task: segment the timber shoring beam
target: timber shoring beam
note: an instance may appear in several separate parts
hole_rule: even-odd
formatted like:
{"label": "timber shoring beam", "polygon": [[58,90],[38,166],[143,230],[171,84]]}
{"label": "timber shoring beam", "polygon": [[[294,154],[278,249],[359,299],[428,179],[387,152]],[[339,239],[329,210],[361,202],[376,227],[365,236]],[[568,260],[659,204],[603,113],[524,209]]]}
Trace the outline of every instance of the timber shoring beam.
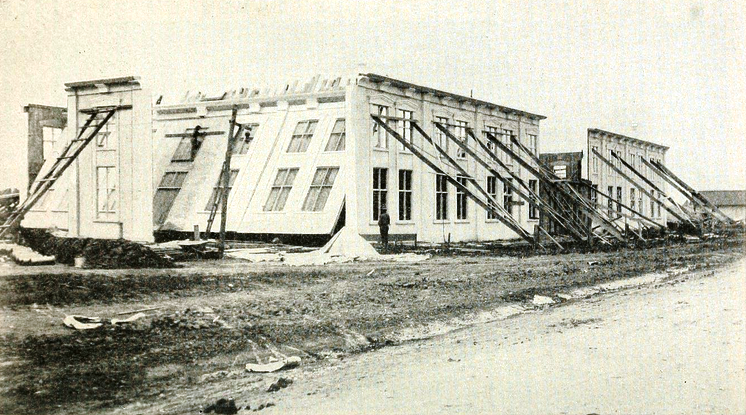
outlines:
{"label": "timber shoring beam", "polygon": [[[452,184],[473,200],[478,205],[484,209],[493,212],[499,217],[499,212],[491,206],[480,199],[469,189],[444,171],[426,157],[412,144],[407,141],[393,129],[378,117],[371,114],[372,119],[381,127],[385,129],[390,134],[405,147],[435,172],[442,175]],[[532,245],[538,243],[524,230],[520,228],[520,232],[517,232],[521,237]],[[539,244],[543,249],[543,245]]]}
{"label": "timber shoring beam", "polygon": [[689,222],[692,226],[696,226],[689,218],[685,218],[680,215],[675,211],[669,207],[659,199],[643,188],[626,174],[618,168],[609,160],[602,156],[599,152],[594,149],[592,149],[593,154],[597,156],[601,160],[610,167],[622,177],[633,185],[647,195],[652,199],[658,202],[670,213],[678,219],[683,222]]}
{"label": "timber shoring beam", "polygon": [[[528,195],[523,191],[517,185],[506,179],[490,165],[480,157],[468,146],[456,137],[445,127],[436,122],[435,126],[466,153],[491,173],[499,179],[508,187],[520,197],[530,204],[535,204],[541,209],[546,210],[547,206],[543,202]],[[516,176],[508,169],[504,166],[502,166],[516,181],[522,183],[521,179]],[[580,241],[582,241],[582,235],[580,236],[573,235]]]}
{"label": "timber shoring beam", "polygon": [[685,189],[690,192],[693,197],[697,199],[703,204],[711,209],[716,215],[721,217],[721,221],[728,224],[734,224],[736,221],[726,215],[718,208],[706,198],[676,175],[673,172],[660,162],[653,161],[653,164],[659,169],[681,185]]}
{"label": "timber shoring beam", "polygon": [[[575,201],[577,203],[578,201],[585,205],[588,210],[593,211],[597,211],[600,215],[604,211],[599,211],[594,204],[577,193],[570,184],[561,179],[547,166],[541,161],[539,157],[527,148],[515,137],[511,135],[510,140],[521,150],[536,164],[538,171],[542,172],[550,184],[547,188],[549,196],[554,196],[556,203],[563,205],[565,210],[574,215],[584,225],[586,219],[579,216],[576,209],[572,206],[573,201],[559,195],[565,193],[558,193],[555,189],[562,186],[566,193],[574,193],[577,197]],[[608,222],[613,225],[613,221]]]}
{"label": "timber shoring beam", "polygon": [[[518,155],[502,143],[495,137],[490,132],[485,133],[489,139],[504,152],[534,175],[544,181],[550,189],[555,189],[570,200],[576,199],[571,193],[559,185],[555,186],[555,182],[550,180],[535,169]],[[576,200],[576,205],[587,214],[593,218],[598,220],[601,226],[617,239],[622,242],[626,242],[626,239],[622,233],[615,225],[603,218],[599,212],[594,208],[589,208],[580,200]]]}
{"label": "timber shoring beam", "polygon": [[[432,139],[416,122],[412,121],[411,124],[425,140],[431,144],[438,152],[442,156],[464,176],[469,178],[477,190],[490,201],[492,202],[497,209],[504,212],[503,214],[506,220],[510,221],[517,227],[523,230],[519,223],[513,218],[511,214],[504,209],[484,188],[482,188],[478,181],[470,175],[460,166],[458,162],[449,155],[448,152]],[[564,247],[542,227],[537,225],[539,230],[545,234],[549,239],[561,249]],[[495,176],[503,182],[506,181],[502,176],[497,175]]]}
{"label": "timber shoring beam", "polygon": [[524,181],[519,177],[481,140],[474,133],[472,129],[467,129],[467,133],[482,149],[493,161],[510,174],[512,178],[524,188],[534,200],[528,202],[533,203],[545,214],[549,216],[563,228],[567,230],[573,237],[579,241],[583,241],[586,236],[583,227],[577,223],[562,216],[562,214],[556,210],[554,206],[550,203],[541,198],[539,194],[528,187]]}
{"label": "timber shoring beam", "polygon": [[[600,195],[617,204],[634,215],[636,215],[653,225],[660,228],[661,230],[665,230],[666,226],[662,225],[655,221],[651,218],[643,214],[639,211],[633,209],[627,205],[617,201],[612,197],[595,188],[590,188],[591,192],[594,192],[598,195]],[[602,204],[595,202],[605,209],[609,209],[609,207]]]}
{"label": "timber shoring beam", "polygon": [[614,152],[612,156],[619,160],[621,163],[636,175],[647,184],[651,187],[651,189],[656,191],[684,214],[692,218],[691,212],[688,212],[674,200],[638,170],[633,166]]}

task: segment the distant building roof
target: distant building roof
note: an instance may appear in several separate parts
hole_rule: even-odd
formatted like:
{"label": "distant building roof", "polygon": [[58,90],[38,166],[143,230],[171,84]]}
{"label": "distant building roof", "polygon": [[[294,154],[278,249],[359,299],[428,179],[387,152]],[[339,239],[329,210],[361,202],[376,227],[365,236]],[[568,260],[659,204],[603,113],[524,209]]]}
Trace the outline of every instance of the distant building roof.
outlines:
{"label": "distant building roof", "polygon": [[717,190],[713,191],[701,191],[700,194],[707,198],[710,202],[719,207],[724,206],[746,206],[746,191],[742,190]]}
{"label": "distant building roof", "polygon": [[655,143],[627,136],[620,134],[599,129],[595,128],[589,128],[587,132],[603,135],[613,136],[623,140],[627,140],[635,143],[648,145],[657,148],[661,149],[665,151],[669,149],[669,147]]}

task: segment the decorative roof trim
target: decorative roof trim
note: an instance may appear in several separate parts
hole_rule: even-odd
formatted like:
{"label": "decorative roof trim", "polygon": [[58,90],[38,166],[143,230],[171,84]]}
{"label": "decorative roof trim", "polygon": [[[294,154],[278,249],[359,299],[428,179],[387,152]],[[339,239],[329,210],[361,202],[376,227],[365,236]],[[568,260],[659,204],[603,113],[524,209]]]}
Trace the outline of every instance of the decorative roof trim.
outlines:
{"label": "decorative roof trim", "polygon": [[531,113],[476,99],[469,97],[419,85],[372,73],[359,74],[374,83],[381,83],[386,82],[395,87],[403,89],[411,89],[424,94],[431,94],[437,97],[448,97],[453,99],[458,102],[468,102],[476,106],[484,106],[490,108],[495,108],[507,114],[515,114],[528,117],[528,118],[540,120],[546,119],[546,116]]}
{"label": "decorative roof trim", "polygon": [[670,149],[670,147],[655,143],[628,136],[599,129],[595,128],[588,128],[588,133],[593,134],[606,135],[618,138],[623,140],[627,140],[639,144],[646,145],[666,151]]}

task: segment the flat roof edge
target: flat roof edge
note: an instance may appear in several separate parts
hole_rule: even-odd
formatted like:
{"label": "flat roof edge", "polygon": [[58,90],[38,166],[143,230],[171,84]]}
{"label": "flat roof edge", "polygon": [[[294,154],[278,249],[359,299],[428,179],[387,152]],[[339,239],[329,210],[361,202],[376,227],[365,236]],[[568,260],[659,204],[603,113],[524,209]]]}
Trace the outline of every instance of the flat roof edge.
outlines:
{"label": "flat roof edge", "polygon": [[644,140],[628,136],[596,128],[587,128],[588,133],[593,133],[602,134],[619,137],[620,138],[636,142],[648,145],[665,150],[669,150],[670,147],[663,145]]}
{"label": "flat roof edge", "polygon": [[92,80],[72,82],[64,84],[67,89],[77,89],[91,87],[96,87],[96,85],[110,85],[125,84],[139,81],[140,77],[136,76],[128,76],[122,77],[111,78]]}
{"label": "flat roof edge", "polygon": [[502,111],[508,113],[513,113],[540,120],[546,119],[548,117],[541,115],[532,113],[512,108],[489,102],[469,97],[436,89],[415,84],[389,77],[372,73],[365,73],[359,75],[369,79],[374,82],[389,82],[395,86],[414,89],[424,93],[429,93],[435,95],[449,96],[457,100],[468,101],[476,105],[480,105],[490,107],[497,108]]}

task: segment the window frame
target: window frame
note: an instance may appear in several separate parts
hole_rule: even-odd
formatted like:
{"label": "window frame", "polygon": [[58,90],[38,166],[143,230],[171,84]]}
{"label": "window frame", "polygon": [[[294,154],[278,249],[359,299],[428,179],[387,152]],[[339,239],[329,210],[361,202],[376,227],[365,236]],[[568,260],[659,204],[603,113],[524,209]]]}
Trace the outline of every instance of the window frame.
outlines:
{"label": "window frame", "polygon": [[244,131],[244,137],[239,139],[237,143],[234,144],[232,156],[240,156],[248,154],[248,152],[251,146],[251,142],[255,139],[256,131],[259,127],[259,123],[252,123],[250,124],[246,124],[247,127]]}
{"label": "window frame", "polygon": [[[217,190],[221,187],[221,183],[222,169],[220,174],[219,173],[217,181],[215,186],[214,186],[203,212],[210,212],[212,208],[214,202],[217,197]],[[230,197],[231,191],[238,176],[240,169],[235,169],[231,168],[230,173],[229,182],[227,187],[226,196],[228,198],[228,202],[230,201]]]}
{"label": "window frame", "polygon": [[[464,144],[468,146],[468,136],[467,131],[469,127],[469,122],[464,120],[454,120],[455,125],[454,130],[454,136],[460,141]],[[467,155],[466,151],[459,146],[456,150],[456,159],[463,160],[467,160]]]}
{"label": "window frame", "polygon": [[[390,134],[385,129],[381,127],[373,120],[371,120],[372,124],[372,135],[374,139],[372,145],[373,149],[384,151],[389,151],[389,138]],[[376,109],[375,114],[373,114],[383,118],[382,121],[390,126],[389,113],[391,107],[388,105],[376,104],[372,104]]]}
{"label": "window frame", "polygon": [[[106,165],[96,166],[96,218],[100,219],[104,216],[116,215],[118,212],[119,204],[118,183],[117,170],[116,166]],[[102,190],[105,190],[105,195],[106,209],[101,209],[101,202]],[[101,183],[101,176],[100,172],[105,170],[105,188],[102,188]],[[103,219],[111,219],[106,217]],[[113,204],[113,207],[109,207]]]}
{"label": "window frame", "polygon": [[398,214],[397,212],[398,221],[403,222],[411,222],[412,220],[413,204],[412,206],[413,186],[412,182],[413,172],[411,169],[399,169],[398,172]]}
{"label": "window frame", "polygon": [[[183,184],[188,174],[188,171],[167,171],[164,174],[158,186],[154,195],[153,205],[154,215],[153,222],[157,225],[162,225],[167,218],[174,202],[183,187]],[[159,209],[157,201],[159,201],[159,195],[165,195],[163,194],[171,196],[167,207],[161,214],[162,217],[155,217],[156,211]],[[170,180],[166,183],[168,177],[174,177],[175,179]]]}
{"label": "window frame", "polygon": [[[487,201],[491,205],[497,205],[498,201],[498,185],[499,179],[494,175],[488,174],[486,178],[486,191],[488,195],[493,199]],[[486,221],[498,221],[499,217],[489,209],[486,212]]]}
{"label": "window frame", "polygon": [[[528,212],[528,220],[537,220],[540,218],[540,214],[538,206],[536,202],[532,196],[530,199],[535,201],[529,203]],[[539,190],[538,187],[538,179],[528,179],[528,186],[531,191],[538,195]]]}
{"label": "window frame", "polygon": [[[456,187],[456,221],[463,222],[468,222],[469,218],[468,211],[468,198],[467,193],[458,187]],[[457,176],[456,179],[459,183],[468,188],[468,177],[464,176]]]}
{"label": "window frame", "polygon": [[[317,168],[315,172],[304,202],[301,209],[304,212],[323,212],[334,185],[335,182],[340,170],[338,166],[323,166]],[[324,176],[317,182],[317,177],[319,177],[322,175]],[[325,188],[329,190],[324,192]],[[309,202],[313,199],[313,203]],[[322,206],[318,206],[320,202]]]}
{"label": "window frame", "polygon": [[379,220],[383,207],[388,211],[387,195],[388,187],[388,168],[380,167],[374,167],[373,170],[372,193],[372,219],[375,223]]}
{"label": "window frame", "polygon": [[513,182],[513,178],[506,178],[503,184],[503,207],[505,211],[507,211],[510,216],[513,216],[513,190],[511,186],[507,184],[508,181],[511,185]]}
{"label": "window frame", "polygon": [[[294,181],[297,177],[299,171],[299,167],[286,167],[282,168],[278,168],[275,178],[270,187],[270,191],[263,207],[263,212],[281,212],[283,211],[293,187]],[[281,174],[283,174],[281,183],[278,183]],[[292,172],[292,178],[288,181],[288,180]],[[282,201],[278,208],[278,201]],[[270,200],[273,207],[270,208]]]}
{"label": "window frame", "polygon": [[[337,118],[334,123],[329,138],[325,147],[324,152],[344,152],[346,148],[346,118]],[[336,131],[337,126],[341,121],[341,125],[342,123],[341,131]],[[336,138],[335,142],[333,140]]]}
{"label": "window frame", "polygon": [[[318,119],[305,119],[298,122],[292,133],[287,148],[285,152],[289,154],[297,154],[306,153],[312,141],[314,135],[318,126]],[[305,123],[305,128],[299,133],[299,128]]]}
{"label": "window frame", "polygon": [[445,222],[449,221],[448,196],[449,191],[448,188],[449,183],[446,175],[435,173],[435,197],[436,201],[435,206],[435,221]]}

